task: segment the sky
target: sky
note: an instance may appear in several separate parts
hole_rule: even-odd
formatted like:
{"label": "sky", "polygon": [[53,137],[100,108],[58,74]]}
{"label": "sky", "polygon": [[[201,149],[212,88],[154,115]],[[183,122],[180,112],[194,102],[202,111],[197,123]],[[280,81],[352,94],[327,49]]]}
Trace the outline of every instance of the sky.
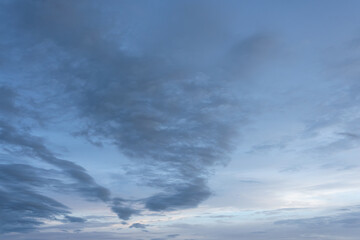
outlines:
{"label": "sky", "polygon": [[356,240],[360,234],[360,124],[360,28],[359,1],[317,0],[230,1],[196,0],[151,1],[139,0],[0,0],[0,238],[10,240],[247,240]]}

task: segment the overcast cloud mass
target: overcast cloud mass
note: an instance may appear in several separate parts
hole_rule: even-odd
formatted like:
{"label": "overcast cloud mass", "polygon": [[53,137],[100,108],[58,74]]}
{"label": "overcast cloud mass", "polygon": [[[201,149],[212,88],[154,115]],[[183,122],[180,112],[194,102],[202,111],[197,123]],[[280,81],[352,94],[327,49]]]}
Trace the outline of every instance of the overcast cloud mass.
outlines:
{"label": "overcast cloud mass", "polygon": [[283,239],[356,240],[360,234],[360,179],[359,175],[360,133],[360,27],[359,2],[323,0],[313,1],[212,1],[75,0],[0,0],[0,238],[12,240],[63,240],[68,239],[85,240],[170,240],[239,240]]}

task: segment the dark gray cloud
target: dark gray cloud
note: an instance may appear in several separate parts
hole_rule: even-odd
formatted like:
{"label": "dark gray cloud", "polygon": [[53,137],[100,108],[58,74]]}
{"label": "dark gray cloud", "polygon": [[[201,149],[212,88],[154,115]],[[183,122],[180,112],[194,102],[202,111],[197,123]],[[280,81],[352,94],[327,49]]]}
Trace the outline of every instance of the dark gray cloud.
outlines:
{"label": "dark gray cloud", "polygon": [[[73,192],[79,193],[91,200],[96,200],[109,201],[109,191],[96,183],[91,176],[86,173],[85,169],[76,164],[69,161],[57,158],[45,145],[45,140],[30,133],[30,128],[23,124],[19,124],[16,120],[24,116],[19,114],[19,109],[15,103],[15,99],[16,93],[10,87],[1,87],[1,101],[0,109],[3,113],[0,120],[0,148],[9,154],[3,156],[0,160],[7,164],[0,164],[0,177],[1,201],[0,214],[1,218],[0,229],[0,233],[15,232],[26,232],[31,231],[42,224],[44,220],[52,220],[57,221],[63,217],[61,221],[70,222],[83,222],[86,220],[76,217],[68,216],[70,209],[64,205],[51,198],[39,193],[39,191],[44,192],[54,191]],[[37,159],[50,164],[58,169],[46,169],[20,163],[8,163],[18,161],[21,156]],[[19,125],[16,127],[5,121],[13,118]],[[63,180],[69,177],[73,183],[64,183]],[[10,154],[15,156],[9,160],[5,158]]]}
{"label": "dark gray cloud", "polygon": [[26,232],[34,230],[38,226],[42,224],[44,220],[56,220],[56,217],[65,215],[70,213],[69,209],[64,205],[51,198],[45,196],[37,192],[35,188],[47,186],[58,186],[59,182],[56,180],[48,177],[51,171],[37,168],[28,165],[20,164],[0,164],[0,233],[15,232]]}
{"label": "dark gray cloud", "polygon": [[70,216],[65,216],[64,221],[64,222],[77,223],[82,223],[86,222],[86,219],[78,217]]}
{"label": "dark gray cloud", "polygon": [[[114,198],[112,204],[112,208],[111,206],[112,211],[116,213],[120,219],[127,220],[133,215],[137,215],[141,212],[140,211],[133,208],[129,205],[129,201],[124,200],[119,198]],[[126,222],[122,222],[122,224],[126,224]]]}
{"label": "dark gray cloud", "polygon": [[169,187],[168,191],[165,190],[164,192],[153,196],[145,200],[145,205],[148,209],[153,211],[172,210],[178,208],[185,208],[194,207],[204,200],[208,198],[211,194],[203,179],[192,180],[192,181],[188,183],[182,183],[177,186],[175,184]]}
{"label": "dark gray cloud", "polygon": [[[17,232],[28,232],[33,230],[42,224],[44,220],[54,220],[71,212],[69,208],[57,201],[38,192],[38,189],[51,189],[55,190],[64,189],[64,184],[57,178],[61,176],[61,172],[57,170],[39,168],[25,164],[11,163],[0,164],[0,192],[0,233]],[[26,150],[11,141],[10,135],[16,135],[16,129],[12,128],[1,120],[0,134],[1,147],[9,152],[14,151],[26,152]],[[3,114],[2,117],[15,113],[17,109],[14,103],[14,99],[15,93],[8,88],[1,88],[4,94],[0,97],[3,99],[0,110],[6,110],[6,114]],[[14,162],[18,157],[6,159],[7,155],[3,155],[0,160],[2,162]]]}
{"label": "dark gray cloud", "polygon": [[139,228],[143,229],[147,227],[146,226],[148,225],[139,223],[135,223],[130,226],[128,227],[131,228]]}
{"label": "dark gray cloud", "polygon": [[50,170],[39,168],[24,164],[0,164],[0,180],[2,186],[13,186],[15,189],[18,182],[26,186],[33,186],[37,187],[48,186],[52,186],[56,188],[63,184],[57,179],[55,175],[60,176],[59,172],[55,170]]}
{"label": "dark gray cloud", "polygon": [[15,232],[26,232],[31,231],[43,223],[42,220],[56,220],[55,217],[69,213],[69,209],[62,204],[52,199],[32,191],[22,188],[13,189],[1,190],[0,199],[1,199],[0,204],[1,209],[0,214],[0,233]]}
{"label": "dark gray cloud", "polygon": [[[245,123],[252,108],[243,85],[252,69],[260,65],[273,46],[273,39],[267,35],[239,36],[234,29],[228,29],[228,12],[215,6],[189,2],[144,4],[142,11],[134,10],[132,1],[114,1],[115,7],[95,1],[79,1],[75,3],[66,1],[13,1],[4,8],[9,13],[4,13],[14,30],[5,37],[17,39],[15,45],[7,42],[6,46],[23,53],[16,60],[32,78],[36,88],[29,85],[21,78],[16,85],[24,85],[32,98],[43,104],[43,110],[38,113],[48,120],[47,124],[51,126],[52,116],[69,116],[77,125],[69,124],[66,130],[86,138],[97,145],[112,143],[130,159],[139,170],[136,174],[141,177],[141,184],[159,189],[159,193],[139,201],[149,210],[160,211],[195,207],[212,195],[206,181],[213,168],[227,163],[239,134],[238,129]],[[58,168],[75,182],[71,186],[88,199],[106,201],[119,217],[126,220],[135,214],[139,214],[139,209],[133,208],[128,200],[111,199],[109,190],[101,186],[80,166],[75,163],[59,158],[46,147],[46,141],[3,120],[0,124],[0,141],[10,153],[20,152],[41,160]],[[4,108],[11,109],[12,105],[4,104]],[[212,28],[203,27],[212,23]],[[225,6],[226,10],[231,10],[230,6]],[[10,93],[8,99],[13,97]]]}
{"label": "dark gray cloud", "polygon": [[93,178],[88,174],[87,174],[85,169],[75,163],[55,157],[53,153],[44,145],[44,141],[43,139],[32,135],[26,131],[22,131],[0,120],[0,142],[2,147],[9,152],[15,152],[24,154],[42,160],[59,168],[67,175],[76,181],[73,185],[74,188],[83,195],[91,200],[97,200],[108,201],[110,198],[110,192],[105,188],[97,184]]}

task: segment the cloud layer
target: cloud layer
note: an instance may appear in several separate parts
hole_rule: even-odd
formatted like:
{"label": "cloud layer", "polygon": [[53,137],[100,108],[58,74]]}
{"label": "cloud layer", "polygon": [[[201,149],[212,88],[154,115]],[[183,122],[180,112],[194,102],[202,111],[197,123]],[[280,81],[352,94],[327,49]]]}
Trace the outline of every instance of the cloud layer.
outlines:
{"label": "cloud layer", "polygon": [[[159,189],[159,193],[136,201],[150,211],[163,211],[195,207],[212,194],[206,182],[212,168],[227,162],[238,134],[238,129],[246,122],[248,113],[248,100],[241,87],[252,66],[262,62],[272,45],[272,39],[265,35],[257,35],[234,39],[229,36],[233,33],[227,28],[227,20],[214,20],[215,8],[211,4],[204,9],[202,4],[178,3],[171,4],[157,3],[150,5],[144,3],[144,13],[135,8],[131,2],[111,2],[117,6],[118,13],[108,6],[95,1],[91,3],[80,1],[75,3],[48,1],[16,1],[4,4],[10,16],[3,12],[14,28],[3,43],[8,52],[20,51],[21,55],[14,60],[23,66],[25,71],[31,78],[31,85],[20,78],[12,86],[25,86],[27,95],[35,103],[27,109],[34,109],[35,104],[41,104],[42,109],[36,109],[37,114],[49,126],[55,122],[54,114],[76,120],[77,130],[68,124],[67,130],[85,138],[96,145],[113,144],[138,167],[144,185]],[[80,166],[73,162],[56,157],[46,146],[46,140],[31,134],[31,129],[21,129],[4,119],[1,123],[1,142],[11,152],[20,152],[53,165],[74,181],[71,186],[74,190],[90,200],[100,200],[110,204],[112,209],[121,219],[128,220],[132,214],[138,214],[141,209],[134,209],[128,200],[111,199],[109,190],[101,186]],[[17,112],[12,102],[15,93],[7,87],[2,87],[2,111]],[[155,34],[147,35],[146,26],[158,29]],[[145,14],[146,20],[139,25],[139,14]],[[205,28],[210,21],[214,23],[212,30]],[[8,43],[8,39],[16,39],[16,44]],[[169,22],[163,21],[170,15],[174,15]],[[35,114],[30,114],[29,119],[35,119]]]}
{"label": "cloud layer", "polygon": [[[360,190],[357,176],[359,136],[358,77],[359,41],[353,34],[359,14],[346,4],[319,1],[315,3],[274,1],[154,1],[103,1],[5,0],[0,3],[0,232],[11,239],[68,239],[71,233],[79,239],[170,239],[265,239],[310,239],[333,240],[356,239],[359,216],[357,207],[345,207],[357,204]],[[342,206],[345,210],[333,210]]]}

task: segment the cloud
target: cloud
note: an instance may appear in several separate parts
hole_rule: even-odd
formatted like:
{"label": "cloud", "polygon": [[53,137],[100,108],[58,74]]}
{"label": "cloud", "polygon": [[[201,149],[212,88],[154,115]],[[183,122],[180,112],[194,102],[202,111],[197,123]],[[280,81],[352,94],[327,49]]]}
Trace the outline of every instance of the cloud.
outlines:
{"label": "cloud", "polygon": [[64,221],[64,222],[77,223],[82,223],[86,222],[86,219],[78,217],[70,216],[65,216]]}
{"label": "cloud", "polygon": [[145,205],[148,209],[153,211],[172,210],[178,208],[187,208],[196,207],[199,203],[208,198],[211,194],[203,179],[199,179],[196,181],[194,180],[186,185],[182,184],[178,186],[171,186],[168,191],[155,195],[154,195],[149,198],[145,200]]}
{"label": "cloud", "polygon": [[42,224],[42,220],[55,220],[55,216],[62,215],[69,213],[68,208],[60,203],[52,199],[28,190],[18,188],[15,190],[1,190],[1,204],[0,202],[1,209],[0,214],[1,218],[0,223],[0,233],[15,232],[26,232],[34,230],[38,226]]}
{"label": "cloud", "polygon": [[[120,219],[127,220],[133,215],[137,215],[141,212],[129,206],[126,205],[128,205],[128,201],[119,198],[115,198],[114,197],[112,206],[111,208],[113,212],[115,212]],[[122,222],[122,224],[126,224],[126,222]]]}
{"label": "cloud", "polygon": [[110,192],[105,188],[97,184],[93,178],[88,174],[87,174],[85,169],[78,165],[70,161],[57,158],[44,144],[44,140],[38,137],[32,135],[26,131],[22,131],[0,120],[0,142],[3,148],[6,146],[6,150],[10,152],[18,152],[41,160],[61,169],[64,173],[76,181],[73,185],[74,190],[75,189],[84,196],[91,200],[97,200],[108,201],[110,198]]}
{"label": "cloud", "polygon": [[135,223],[130,226],[128,227],[131,228],[139,228],[143,229],[147,227],[146,226],[148,225],[139,223]]}
{"label": "cloud", "polygon": [[56,220],[56,216],[63,216],[70,213],[69,208],[55,200],[38,193],[34,187],[41,187],[51,185],[59,185],[58,181],[46,176],[49,175],[49,171],[22,164],[0,164],[0,171],[0,233],[19,232],[26,232],[34,230],[38,226],[42,224],[44,220]]}
{"label": "cloud", "polygon": [[[98,1],[49,1],[45,0],[23,1],[13,0],[0,3],[0,30],[0,51],[2,62],[0,97],[0,142],[2,151],[12,156],[27,159],[0,165],[0,188],[4,194],[3,207],[0,211],[8,219],[6,209],[12,209],[8,224],[1,221],[3,232],[31,230],[45,221],[62,219],[70,223],[83,221],[83,219],[70,216],[70,210],[50,197],[52,190],[61,190],[65,193],[77,193],[87,200],[105,202],[120,219],[128,220],[135,215],[139,216],[144,209],[157,212],[197,207],[213,194],[207,183],[215,168],[227,164],[233,151],[238,145],[245,125],[252,119],[260,119],[267,129],[247,138],[253,147],[251,153],[258,152],[257,157],[240,166],[245,170],[236,172],[237,179],[251,165],[251,169],[261,166],[269,170],[260,174],[267,181],[272,178],[272,168],[285,168],[289,161],[296,161],[289,166],[302,166],[298,161],[309,167],[282,170],[295,172],[282,188],[295,183],[300,188],[309,181],[299,183],[296,178],[312,168],[313,160],[297,155],[302,148],[313,147],[329,152],[357,147],[359,143],[358,110],[358,59],[346,62],[340,69],[347,80],[344,85],[343,78],[334,85],[327,80],[311,81],[318,78],[294,71],[298,67],[291,63],[263,73],[260,68],[274,46],[274,40],[270,34],[257,33],[247,24],[241,25],[242,18],[228,17],[240,14],[234,4],[199,1],[157,2],[110,1],[105,3]],[[122,196],[114,199],[109,189],[101,185],[85,168],[74,162],[64,159],[50,148],[49,141],[53,130],[85,138],[95,146],[112,145],[125,155],[120,155],[115,166],[130,165],[121,180],[136,178],[136,184],[151,188],[151,194],[140,193],[141,197]],[[358,218],[355,214],[350,216],[313,218],[306,221],[317,226],[327,225],[356,226]],[[305,132],[319,136],[314,142],[292,138],[274,141],[273,134],[276,130],[300,133],[304,118],[308,120]],[[289,140],[297,153],[283,153],[270,161],[271,156],[260,158],[273,150],[288,150]],[[302,202],[292,190],[281,197],[287,204],[296,205]],[[253,114],[259,111],[257,101],[269,100],[266,116]],[[278,227],[298,225],[308,226],[301,220],[291,219],[277,223]],[[275,187],[269,190],[264,183],[264,194],[278,195]],[[250,185],[255,182],[241,176],[237,183]],[[264,77],[257,83],[252,77],[253,71]],[[250,196],[246,191],[235,194],[243,200]],[[281,30],[283,22],[277,14],[275,22]],[[319,64],[314,61],[309,61],[307,70]],[[294,87],[295,97],[289,97],[289,89]],[[304,51],[299,57],[311,56],[310,51]],[[293,52],[302,51],[307,44],[303,44]],[[251,143],[265,137],[261,144]],[[24,208],[11,207],[19,202]],[[285,39],[296,39],[297,33]],[[301,92],[309,87],[311,94]],[[40,202],[36,209],[32,200]],[[252,30],[242,31],[240,25]],[[293,108],[294,99],[300,103]],[[266,214],[282,215],[275,211]],[[344,169],[354,166],[347,163]],[[219,219],[226,215],[212,216]],[[240,237],[228,235],[228,239]],[[268,205],[275,204],[266,199]],[[47,136],[41,138],[39,132]],[[345,161],[352,156],[344,156]],[[325,89],[317,93],[318,88]],[[303,84],[308,86],[296,88]],[[284,106],[287,113],[283,115]]]}
{"label": "cloud", "polygon": [[[26,232],[34,230],[36,227],[42,224],[44,220],[53,220],[57,221],[59,216],[64,216],[64,221],[71,222],[84,222],[84,219],[68,216],[70,212],[69,208],[53,199],[37,192],[41,189],[46,192],[53,191],[77,192],[91,200],[96,200],[109,201],[109,191],[97,184],[91,176],[87,174],[85,169],[74,163],[69,161],[57,158],[45,145],[45,140],[30,133],[30,128],[20,124],[16,127],[5,121],[11,118],[16,120],[22,117],[15,103],[15,97],[17,94],[10,87],[0,87],[0,92],[2,92],[0,109],[3,113],[0,123],[0,148],[9,153],[0,159],[3,162],[12,162],[19,161],[19,157],[23,156],[30,157],[30,159],[38,159],[50,164],[58,169],[47,169],[36,167],[26,164],[18,163],[0,164],[0,178],[1,200],[0,217],[1,215],[0,233],[15,232]],[[69,177],[73,183],[65,183],[63,180]],[[10,161],[5,158],[10,155],[15,155]]]}
{"label": "cloud", "polygon": [[[212,4],[164,3],[145,5],[143,10],[150,15],[142,21],[143,27],[139,27],[138,22],[145,15],[133,9],[131,1],[113,2],[117,7],[108,8],[107,4],[95,2],[79,1],[75,3],[47,1],[16,1],[6,7],[13,31],[6,38],[21,39],[12,48],[22,52],[30,52],[32,61],[28,61],[25,54],[18,57],[19,63],[32,78],[37,87],[29,87],[30,96],[44,104],[41,114],[51,123],[51,116],[69,116],[77,124],[69,124],[67,130],[85,138],[99,146],[103,144],[113,144],[132,162],[143,185],[158,189],[158,193],[139,201],[150,211],[165,211],[195,207],[212,195],[206,183],[213,168],[227,163],[238,139],[242,125],[246,123],[253,107],[243,87],[252,69],[261,65],[273,47],[274,40],[269,35],[259,34],[242,37],[235,37],[227,19],[227,11],[220,16],[218,7]],[[126,220],[141,210],[128,206],[126,201],[111,200],[109,190],[101,186],[80,166],[75,163],[59,158],[47,148],[45,140],[3,121],[1,125],[0,139],[10,152],[21,152],[50,164],[60,169],[75,182],[71,187],[88,199],[106,201],[119,217]],[[211,30],[203,27],[213,22]],[[149,34],[148,29],[158,29]],[[23,79],[16,84],[26,84]],[[168,22],[169,13],[173,16]],[[225,10],[231,10],[227,4]]]}
{"label": "cloud", "polygon": [[57,179],[53,176],[60,175],[58,171],[54,170],[50,170],[39,168],[24,164],[0,164],[0,175],[1,185],[10,187],[13,186],[16,188],[16,185],[21,183],[22,184],[29,187],[33,186],[37,187],[46,186],[60,187],[62,183]]}

